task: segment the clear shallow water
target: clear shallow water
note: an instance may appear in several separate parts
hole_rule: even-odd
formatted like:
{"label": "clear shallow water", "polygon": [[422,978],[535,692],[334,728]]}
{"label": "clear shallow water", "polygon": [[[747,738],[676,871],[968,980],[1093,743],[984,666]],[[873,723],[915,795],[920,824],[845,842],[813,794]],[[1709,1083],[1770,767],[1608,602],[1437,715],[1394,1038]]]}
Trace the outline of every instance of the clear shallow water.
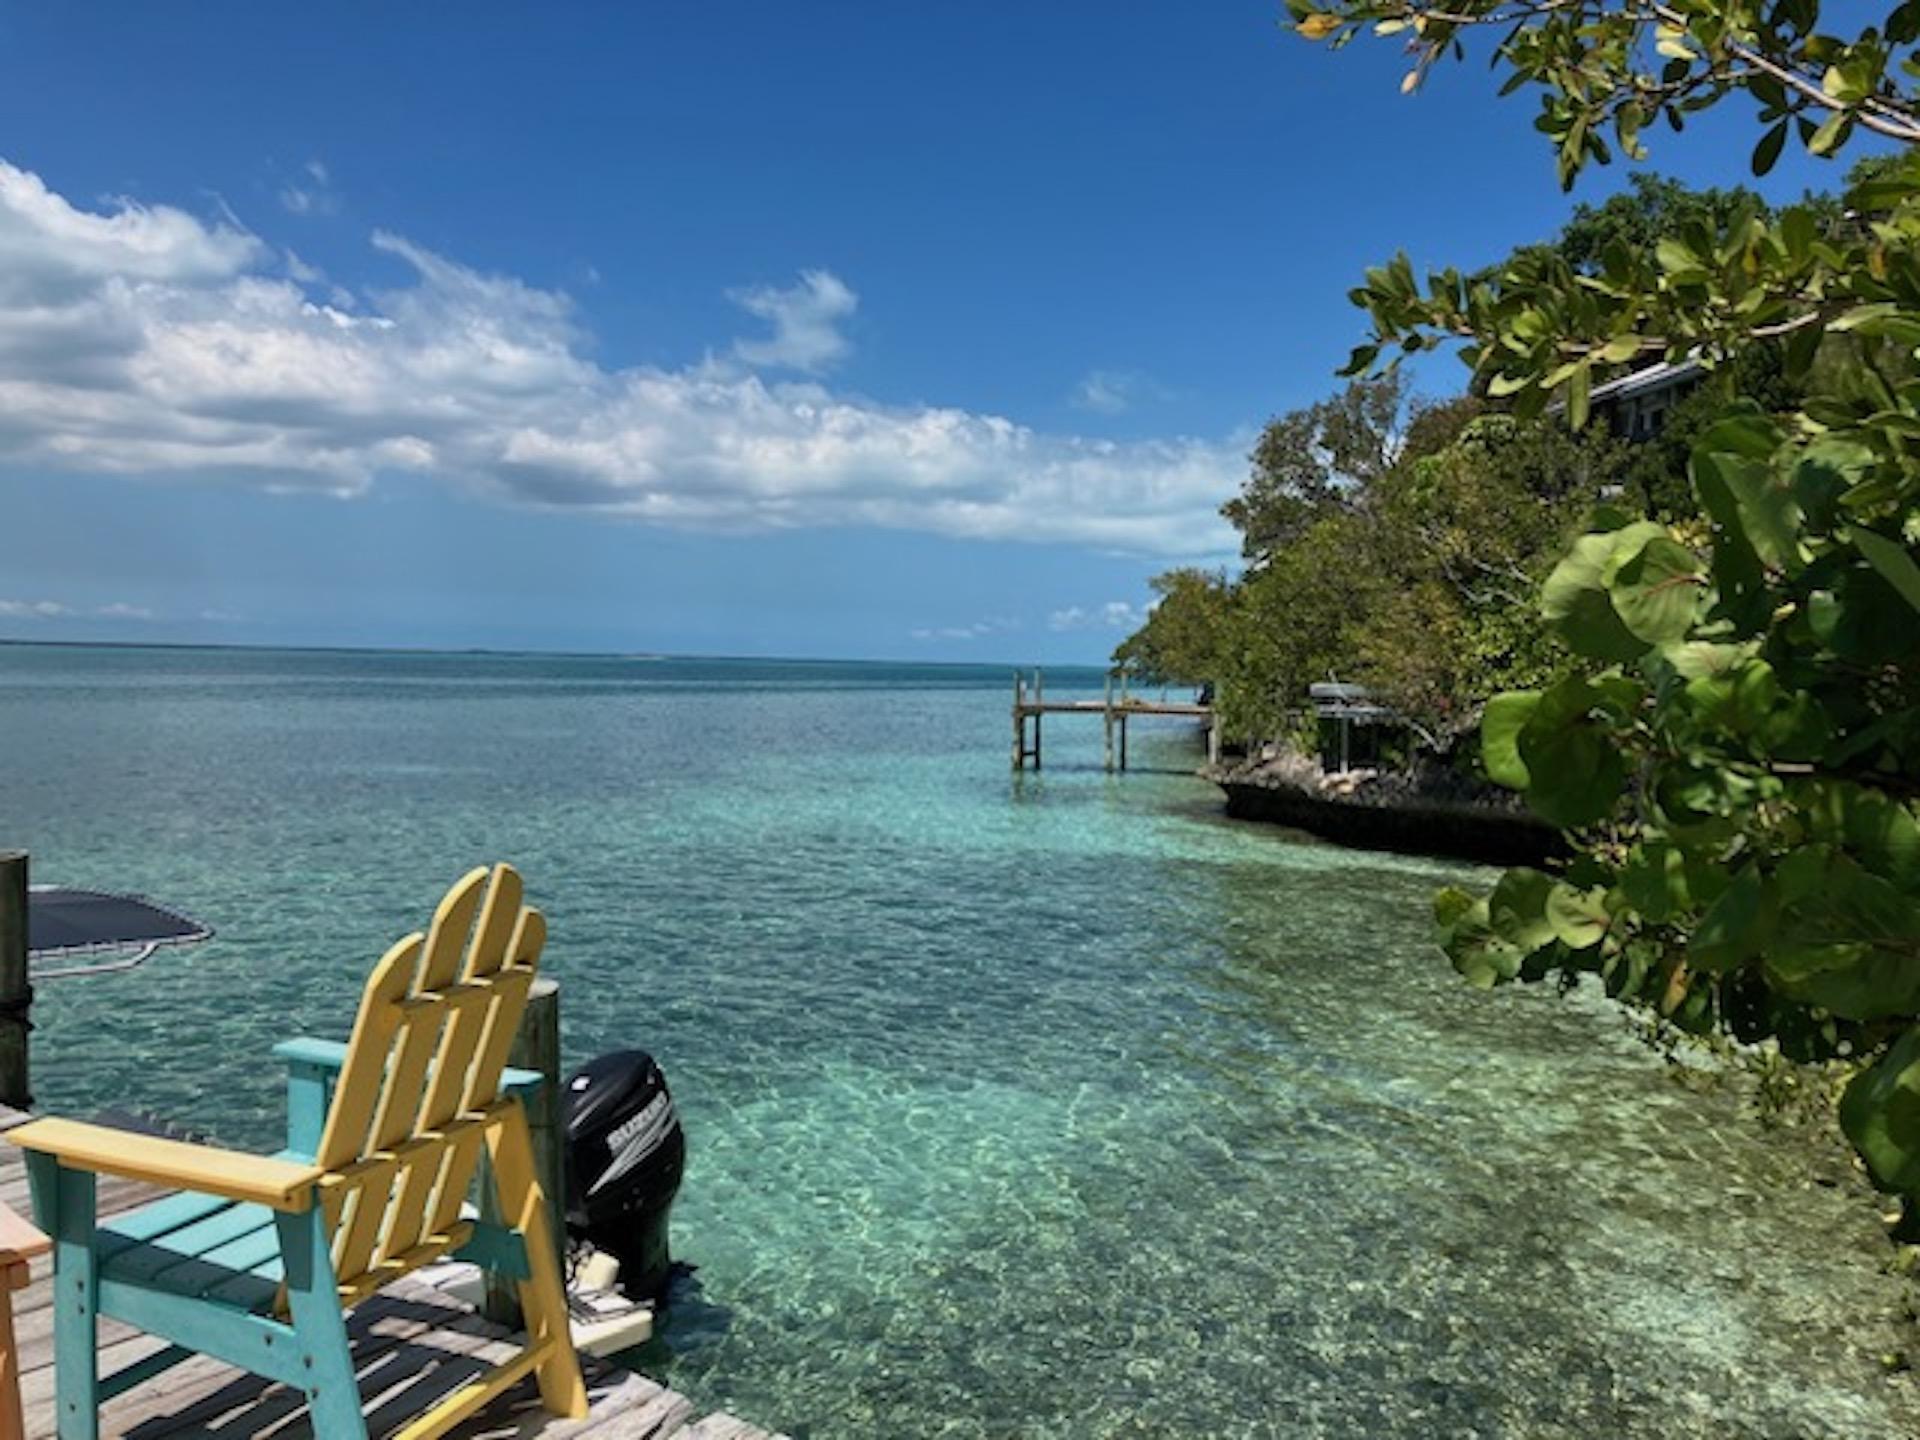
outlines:
{"label": "clear shallow water", "polygon": [[1882,1375],[1877,1356],[1912,1344],[1871,1213],[1837,1158],[1770,1139],[1731,1096],[1690,1094],[1597,1003],[1533,993],[1483,997],[1462,988],[1427,942],[1427,898],[1449,867],[1338,850],[1223,821],[1183,730],[1137,728],[1134,757],[1166,773],[1100,774],[1097,723],[1053,722],[1044,777],[1008,777],[1007,676],[999,669],[476,657],[0,648],[0,837],[33,848],[39,879],[149,891],[212,920],[221,938],[126,976],[46,986],[36,1010],[36,1086],[49,1109],[142,1106],[250,1144],[271,1144],[282,1119],[269,1044],[289,1032],[342,1035],[367,966],[470,863],[513,858],[554,924],[547,962],[563,983],[568,1060],[637,1042],[662,1058],[692,1144],[674,1235],[700,1280],[642,1364],[698,1399],[807,1436],[1901,1436],[1920,1430],[1913,1382]]}

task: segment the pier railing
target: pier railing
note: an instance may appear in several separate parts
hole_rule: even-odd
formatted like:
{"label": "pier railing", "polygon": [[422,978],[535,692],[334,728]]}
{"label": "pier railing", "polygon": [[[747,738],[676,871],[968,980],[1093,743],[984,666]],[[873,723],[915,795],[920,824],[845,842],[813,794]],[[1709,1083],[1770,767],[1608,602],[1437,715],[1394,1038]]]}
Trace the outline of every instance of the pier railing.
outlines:
{"label": "pier railing", "polygon": [[1127,671],[1108,672],[1101,700],[1046,700],[1042,670],[1035,668],[1030,679],[1023,671],[1015,671],[1012,713],[1012,768],[1017,771],[1042,768],[1043,720],[1048,715],[1099,715],[1103,722],[1103,761],[1107,771],[1128,769],[1128,721],[1137,716],[1163,716],[1206,721],[1208,762],[1217,762],[1220,752],[1220,731],[1211,704],[1145,699],[1132,694]]}

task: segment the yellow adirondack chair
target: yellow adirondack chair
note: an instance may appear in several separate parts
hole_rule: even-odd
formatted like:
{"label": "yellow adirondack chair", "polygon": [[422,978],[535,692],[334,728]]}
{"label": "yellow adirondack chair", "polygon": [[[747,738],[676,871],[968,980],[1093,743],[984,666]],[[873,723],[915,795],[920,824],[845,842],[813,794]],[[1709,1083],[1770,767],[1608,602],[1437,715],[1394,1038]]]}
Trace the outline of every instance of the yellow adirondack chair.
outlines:
{"label": "yellow adirondack chair", "polygon": [[[427,935],[412,934],[393,946],[372,972],[346,1045],[294,1039],[275,1048],[289,1064],[289,1146],[272,1159],[51,1118],[16,1127],[4,1137],[26,1149],[37,1217],[55,1240],[58,1434],[65,1440],[96,1440],[101,1403],[197,1352],[294,1386],[305,1394],[321,1440],[366,1436],[345,1323],[345,1310],[392,1281],[451,1253],[515,1279],[529,1334],[522,1354],[449,1395],[398,1433],[410,1440],[442,1434],[531,1371],[548,1411],[577,1418],[587,1413],[585,1389],[569,1335],[564,1292],[519,1095],[540,1079],[504,1066],[546,936],[543,916],[523,904],[520,877],[502,865],[469,872],[442,899]],[[171,1341],[169,1348],[106,1377],[97,1375],[96,1320],[105,1314]],[[181,1192],[105,1223],[95,1222],[95,1174],[131,1177]],[[460,1218],[483,1147],[489,1155],[503,1225]]]}

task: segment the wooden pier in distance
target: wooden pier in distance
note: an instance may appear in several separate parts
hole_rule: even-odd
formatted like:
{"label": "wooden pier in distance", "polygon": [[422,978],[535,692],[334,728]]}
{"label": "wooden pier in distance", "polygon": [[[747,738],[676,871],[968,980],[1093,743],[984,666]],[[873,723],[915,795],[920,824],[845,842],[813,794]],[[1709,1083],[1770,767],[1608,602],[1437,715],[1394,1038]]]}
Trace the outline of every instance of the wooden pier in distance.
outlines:
{"label": "wooden pier in distance", "polygon": [[1208,763],[1217,762],[1220,751],[1219,729],[1211,705],[1197,702],[1152,701],[1131,695],[1126,671],[1108,673],[1101,700],[1048,701],[1045,697],[1042,671],[1035,669],[1030,681],[1020,670],[1014,673],[1012,766],[1015,771],[1025,770],[1029,761],[1035,771],[1042,767],[1043,718],[1048,715],[1098,715],[1103,721],[1105,770],[1128,769],[1128,721],[1135,716],[1162,716],[1206,720]]}

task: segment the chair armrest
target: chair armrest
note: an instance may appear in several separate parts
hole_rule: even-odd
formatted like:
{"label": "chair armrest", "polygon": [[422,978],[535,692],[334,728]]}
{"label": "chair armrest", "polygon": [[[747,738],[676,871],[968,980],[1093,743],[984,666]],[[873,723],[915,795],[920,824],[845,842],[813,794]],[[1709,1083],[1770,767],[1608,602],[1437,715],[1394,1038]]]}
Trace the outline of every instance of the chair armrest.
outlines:
{"label": "chair armrest", "polygon": [[114,1175],[178,1189],[265,1205],[275,1210],[297,1212],[310,1208],[314,1187],[326,1172],[318,1167],[218,1148],[154,1137],[63,1119],[47,1118],[16,1127],[0,1138],[28,1150],[50,1155],[66,1168]]}
{"label": "chair armrest", "polygon": [[[298,1065],[337,1073],[344,1065],[347,1047],[344,1043],[305,1037],[296,1037],[276,1044],[271,1052],[291,1066]],[[509,1067],[503,1068],[500,1085],[502,1092],[529,1097],[544,1084],[544,1077],[537,1071]]]}
{"label": "chair armrest", "polygon": [[344,1043],[307,1037],[297,1037],[274,1044],[272,1054],[290,1064],[301,1064],[337,1071],[343,1067],[347,1048]]}
{"label": "chair armrest", "polygon": [[49,1252],[52,1240],[4,1202],[0,1202],[0,1265],[11,1266],[34,1258]]}
{"label": "chair armrest", "polygon": [[[348,1046],[337,1041],[316,1041],[305,1035],[296,1035],[292,1041],[280,1041],[272,1051],[289,1066],[306,1066],[338,1072],[348,1061]],[[499,1088],[510,1094],[531,1094],[545,1084],[545,1079],[538,1069],[518,1069],[508,1066],[499,1072]]]}

